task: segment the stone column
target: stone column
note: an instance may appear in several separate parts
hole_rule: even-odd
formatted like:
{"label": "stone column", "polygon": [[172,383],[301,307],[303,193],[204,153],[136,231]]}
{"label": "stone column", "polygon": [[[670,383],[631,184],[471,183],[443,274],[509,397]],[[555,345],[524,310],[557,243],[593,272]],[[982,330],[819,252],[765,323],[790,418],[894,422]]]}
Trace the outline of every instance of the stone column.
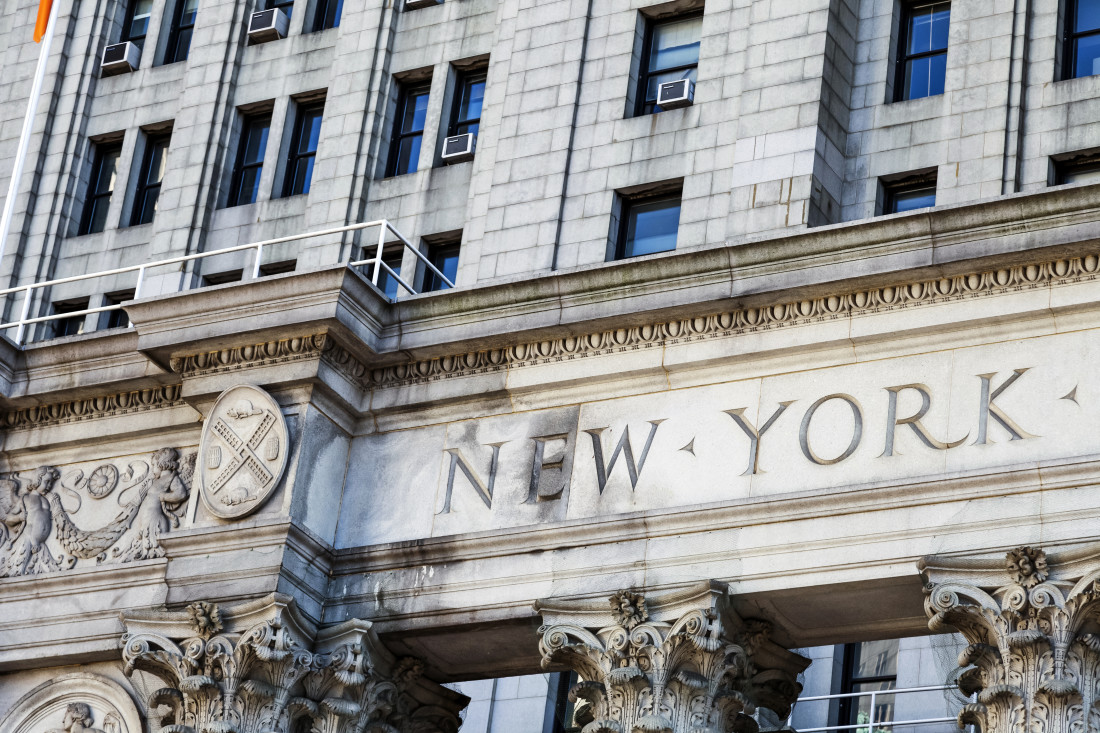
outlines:
{"label": "stone column", "polygon": [[1096,705],[1100,691],[1100,639],[1095,634],[1100,623],[1100,549],[1095,547],[1048,557],[1041,549],[1022,547],[1008,553],[1003,560],[991,559],[925,557],[919,567],[926,581],[926,610],[932,632],[958,630],[970,644],[958,658],[963,671],[959,678],[960,689],[967,695],[976,694],[976,701],[965,706],[959,715],[959,724],[977,724],[984,733],[1064,733],[1100,730],[1100,710]]}
{"label": "stone column", "polygon": [[732,609],[726,584],[707,582],[683,590],[647,596],[626,589],[608,599],[547,599],[535,603],[546,624],[540,628],[542,667],[565,666],[577,672],[581,680],[569,691],[570,699],[577,703],[575,719],[585,733],[754,733],[759,727],[752,716],[762,707],[775,713],[767,718],[785,720],[802,687],[795,678],[810,662],[770,641],[771,626],[765,621],[741,619]]}
{"label": "stone column", "polygon": [[459,713],[469,699],[422,677],[423,665],[413,658],[395,659],[380,643],[367,621],[351,620],[316,632],[296,610],[289,597],[278,595],[220,610],[216,604],[197,602],[178,612],[124,613],[123,661],[126,674],[148,673],[164,685],[134,685],[155,690],[143,701],[149,714],[149,733],[290,733],[303,730],[318,733],[456,733],[460,723]]}

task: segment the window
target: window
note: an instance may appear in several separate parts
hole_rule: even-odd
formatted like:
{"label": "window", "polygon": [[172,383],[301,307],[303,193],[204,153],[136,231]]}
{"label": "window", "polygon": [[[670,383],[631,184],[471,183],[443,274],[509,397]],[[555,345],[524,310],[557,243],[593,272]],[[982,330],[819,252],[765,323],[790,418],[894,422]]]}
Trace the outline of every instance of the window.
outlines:
{"label": "window", "polygon": [[152,223],[156,210],[163,179],[170,138],[170,134],[147,136],[145,150],[138,178],[136,194],[130,221],[131,226]]}
{"label": "window", "polygon": [[153,0],[130,0],[121,38],[120,40],[124,42],[128,41],[143,49],[149,26],[152,10]]}
{"label": "window", "polygon": [[[391,300],[397,297],[399,289],[403,290],[394,275],[400,278],[403,253],[403,247],[397,247],[383,250],[382,262],[394,272],[393,276],[384,268],[380,268],[379,273],[378,288]],[[373,265],[368,265],[365,274],[370,278],[373,274]]]}
{"label": "window", "polygon": [[487,73],[484,69],[477,71],[463,71],[457,76],[454,100],[448,132],[448,136],[460,135],[470,133],[476,137],[478,132],[484,97]]}
{"label": "window", "polygon": [[656,104],[658,87],[661,83],[685,78],[696,82],[701,32],[703,17],[699,15],[651,22],[647,25],[640,70],[635,115],[643,115],[663,111]]}
{"label": "window", "polygon": [[[865,693],[896,689],[897,677],[897,660],[899,644],[897,640],[884,640],[844,645],[842,693]],[[876,730],[873,725],[892,721],[894,717],[894,694],[876,695],[874,710],[870,709],[870,695],[842,699],[839,708],[841,725],[855,725],[871,723],[871,730]]]}
{"label": "window", "polygon": [[[123,328],[129,326],[129,320],[128,316],[124,310],[117,310],[104,312],[99,314],[99,320],[98,329],[104,329]],[[118,305],[126,301],[134,299],[134,290],[129,290],[105,294],[103,305],[106,306]]]}
{"label": "window", "polygon": [[343,0],[318,0],[317,5],[313,28],[314,31],[319,31],[340,26]]}
{"label": "window", "polygon": [[428,83],[412,86],[402,86],[399,96],[388,164],[387,176],[403,175],[417,170],[428,104],[430,87]]}
{"label": "window", "polygon": [[950,16],[950,3],[945,2],[911,4],[903,7],[898,42],[899,53],[895,75],[895,101],[915,99],[942,94],[944,90]]}
{"label": "window", "polygon": [[264,8],[268,10],[275,9],[283,10],[282,11],[289,20],[292,16],[293,8],[294,4],[294,0],[267,0]]}
{"label": "window", "polygon": [[[47,339],[82,334],[84,330],[86,315],[75,315],[68,317],[47,321]],[[61,302],[55,302],[52,307],[52,315],[60,315],[78,312],[88,309],[89,299],[84,299]]]}
{"label": "window", "polygon": [[263,264],[259,267],[259,275],[263,277],[294,272],[296,270],[297,260],[285,260]]}
{"label": "window", "polygon": [[245,117],[230,189],[228,206],[234,206],[255,203],[258,198],[259,188],[271,119],[269,114]]}
{"label": "window", "polygon": [[[430,263],[450,281],[455,283],[460,251],[460,242],[452,239],[444,241],[439,241],[428,244],[427,257]],[[451,287],[430,269],[424,267],[422,292],[430,292],[448,289]]]}
{"label": "window", "polygon": [[1056,160],[1054,164],[1055,177],[1052,185],[1080,183],[1093,183],[1100,182],[1100,153],[1091,155],[1078,155],[1072,159]]}
{"label": "window", "polygon": [[883,214],[896,214],[935,206],[936,198],[936,177],[934,172],[922,174],[916,174],[890,180],[883,181]]}
{"label": "window", "polygon": [[239,282],[243,280],[243,270],[238,269],[219,273],[213,273],[202,276],[202,287],[215,286],[230,283]]}
{"label": "window", "polygon": [[1066,0],[1066,20],[1063,45],[1063,79],[1069,79],[1100,74],[1100,0]]}
{"label": "window", "polygon": [[97,233],[104,230],[116,179],[118,161],[121,153],[121,142],[114,143],[101,143],[94,146],[94,161],[87,191],[79,233],[84,234]]}
{"label": "window", "polygon": [[625,198],[620,200],[620,214],[614,260],[674,250],[676,246],[681,204],[681,196],[679,192],[641,198]]}
{"label": "window", "polygon": [[288,157],[283,195],[288,196],[309,193],[312,175],[319,140],[323,111],[323,103],[318,104],[299,105],[297,112],[290,150]]}
{"label": "window", "polygon": [[177,0],[175,8],[175,15],[171,26],[164,64],[168,64],[187,60],[198,8],[198,0]]}

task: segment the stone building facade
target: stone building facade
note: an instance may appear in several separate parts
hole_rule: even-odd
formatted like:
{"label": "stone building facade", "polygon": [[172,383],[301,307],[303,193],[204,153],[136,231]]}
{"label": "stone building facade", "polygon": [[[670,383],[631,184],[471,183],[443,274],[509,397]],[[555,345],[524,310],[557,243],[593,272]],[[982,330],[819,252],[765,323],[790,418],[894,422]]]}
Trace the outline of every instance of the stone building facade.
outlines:
{"label": "stone building facade", "polygon": [[[956,633],[960,721],[991,732],[1099,730],[1100,396],[1095,375],[1100,329],[1100,3],[1095,0],[443,0],[255,0],[57,0],[47,75],[0,269],[6,288],[0,362],[0,733],[277,733],[459,730],[471,681],[549,674],[572,713],[567,723],[532,712],[532,733],[572,724],[588,733],[732,731],[849,724],[833,711],[802,721],[790,706],[817,679],[839,645]],[[7,190],[39,49],[31,39],[37,2],[8,0],[0,19],[0,189]]]}

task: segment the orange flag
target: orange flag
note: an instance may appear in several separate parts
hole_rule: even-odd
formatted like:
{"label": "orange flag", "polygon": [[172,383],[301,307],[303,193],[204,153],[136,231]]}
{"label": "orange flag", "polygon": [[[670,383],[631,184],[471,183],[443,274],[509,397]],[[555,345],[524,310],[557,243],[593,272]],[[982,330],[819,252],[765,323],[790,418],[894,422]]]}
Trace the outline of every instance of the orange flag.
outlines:
{"label": "orange flag", "polygon": [[34,40],[36,43],[41,42],[47,30],[53,2],[53,0],[39,0],[39,5],[36,23],[34,33]]}

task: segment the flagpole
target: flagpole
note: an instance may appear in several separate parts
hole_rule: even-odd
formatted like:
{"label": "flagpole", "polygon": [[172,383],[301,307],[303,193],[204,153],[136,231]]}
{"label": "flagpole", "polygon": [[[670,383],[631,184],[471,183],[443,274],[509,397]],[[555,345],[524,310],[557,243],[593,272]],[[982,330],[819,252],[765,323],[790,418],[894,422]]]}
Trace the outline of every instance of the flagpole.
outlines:
{"label": "flagpole", "polygon": [[54,0],[50,12],[49,20],[41,46],[40,54],[23,125],[21,135],[2,215],[0,219],[0,263],[2,263],[5,252],[8,233],[13,219],[17,196],[27,155],[30,145],[38,104],[45,78],[60,0]]}

